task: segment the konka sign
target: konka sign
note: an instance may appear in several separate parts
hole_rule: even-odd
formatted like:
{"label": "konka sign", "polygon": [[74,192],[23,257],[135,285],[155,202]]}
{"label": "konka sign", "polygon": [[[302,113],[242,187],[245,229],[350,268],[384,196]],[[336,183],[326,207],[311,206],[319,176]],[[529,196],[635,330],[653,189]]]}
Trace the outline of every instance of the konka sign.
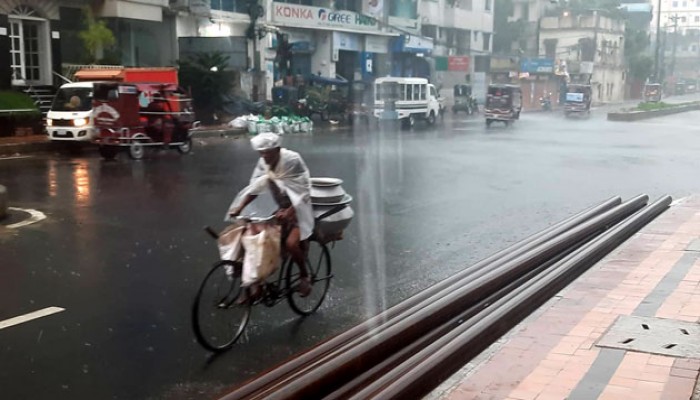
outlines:
{"label": "konka sign", "polygon": [[377,21],[370,17],[353,12],[347,11],[337,11],[325,8],[274,2],[272,17],[274,23],[284,26],[297,27],[311,27],[316,28],[321,27],[333,29],[333,28],[357,31],[370,31],[375,32],[379,31]]}

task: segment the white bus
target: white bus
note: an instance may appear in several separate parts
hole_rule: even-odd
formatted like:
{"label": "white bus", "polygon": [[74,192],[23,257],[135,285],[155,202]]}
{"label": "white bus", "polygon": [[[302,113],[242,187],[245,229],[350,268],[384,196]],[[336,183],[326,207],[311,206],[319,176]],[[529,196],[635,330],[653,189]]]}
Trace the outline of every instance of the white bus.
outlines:
{"label": "white bus", "polygon": [[[428,83],[428,79],[422,78],[387,77],[375,79],[375,101],[374,116],[380,120],[389,119],[400,119],[403,128],[412,128],[418,120],[425,120],[428,124],[433,125],[442,112],[442,104],[435,86]],[[395,101],[395,110],[386,107],[386,102]]]}

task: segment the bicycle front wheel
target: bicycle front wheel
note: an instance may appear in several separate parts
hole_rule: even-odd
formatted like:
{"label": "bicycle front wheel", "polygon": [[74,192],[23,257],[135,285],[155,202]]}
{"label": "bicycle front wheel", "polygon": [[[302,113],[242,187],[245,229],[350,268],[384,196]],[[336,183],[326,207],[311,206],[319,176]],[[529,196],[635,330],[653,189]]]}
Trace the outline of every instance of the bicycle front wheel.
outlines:
{"label": "bicycle front wheel", "polygon": [[237,304],[236,300],[242,295],[243,291],[241,287],[241,264],[228,261],[219,261],[209,272],[202,283],[195,298],[192,308],[192,320],[193,328],[197,341],[205,348],[211,351],[217,352],[225,350],[232,346],[243,332],[249,320],[251,310],[249,302],[242,304]]}
{"label": "bicycle front wheel", "polygon": [[307,268],[310,275],[312,286],[311,294],[302,298],[297,290],[300,278],[300,273],[299,268],[290,258],[286,270],[286,282],[288,291],[287,298],[290,306],[294,312],[303,316],[309,315],[315,312],[320,306],[325,298],[332,277],[331,272],[331,263],[329,251],[325,245],[319,242],[314,241],[310,241],[307,257]]}

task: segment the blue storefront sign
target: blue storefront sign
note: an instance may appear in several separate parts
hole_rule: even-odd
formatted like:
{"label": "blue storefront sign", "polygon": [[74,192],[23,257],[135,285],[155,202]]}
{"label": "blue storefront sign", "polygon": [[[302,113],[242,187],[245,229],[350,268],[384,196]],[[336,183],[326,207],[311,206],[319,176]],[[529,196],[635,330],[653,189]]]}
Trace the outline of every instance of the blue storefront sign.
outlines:
{"label": "blue storefront sign", "polygon": [[370,80],[375,76],[374,67],[374,53],[368,52],[362,52],[360,59],[360,67],[362,72],[362,76],[363,80]]}
{"label": "blue storefront sign", "polygon": [[429,55],[432,53],[434,46],[433,41],[431,38],[405,34],[393,39],[391,46],[391,51],[397,53],[414,53],[418,54]]}
{"label": "blue storefront sign", "polygon": [[545,58],[525,58],[521,60],[520,69],[520,73],[541,74],[550,74],[554,72],[554,60]]}

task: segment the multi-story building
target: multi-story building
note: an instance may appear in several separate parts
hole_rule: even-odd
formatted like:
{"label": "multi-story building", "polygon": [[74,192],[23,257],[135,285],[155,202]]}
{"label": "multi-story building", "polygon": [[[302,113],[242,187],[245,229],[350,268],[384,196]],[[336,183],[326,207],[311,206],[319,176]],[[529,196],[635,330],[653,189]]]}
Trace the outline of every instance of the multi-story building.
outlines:
{"label": "multi-story building", "polygon": [[[288,73],[369,80],[376,76],[395,75],[433,77],[436,68],[434,57],[467,56],[490,53],[493,30],[493,0],[278,0],[93,0],[10,0],[0,2],[0,53],[9,57],[0,57],[0,86],[9,82],[17,86],[51,85],[66,64],[87,64],[80,34],[85,29],[84,8],[89,7],[96,18],[104,20],[115,36],[117,44],[103,54],[102,63],[129,66],[172,66],[185,54],[200,51],[222,51],[229,56],[229,68],[239,72],[241,91],[263,97],[277,81],[284,79],[276,62],[278,39],[284,36],[290,45],[291,61]],[[458,65],[463,78],[465,64],[462,59],[448,65]],[[259,16],[251,24],[251,14]]]}
{"label": "multi-story building", "polygon": [[485,69],[480,69],[474,61],[479,57],[490,55],[492,51],[494,27],[494,8],[497,3],[493,0],[424,0],[420,2],[421,30],[423,36],[432,39],[433,43],[432,55],[435,62],[434,78],[438,85],[444,88],[443,93],[449,100],[451,88],[456,84],[466,83],[467,79],[473,84],[476,95],[482,98],[487,82]]}
{"label": "multi-story building", "polygon": [[555,60],[558,72],[567,76],[571,82],[588,82],[592,85],[594,102],[601,103],[623,101],[625,92],[626,72],[624,61],[624,45],[625,21],[613,18],[600,11],[593,10],[579,13],[565,12],[558,16],[541,18],[539,42],[540,56]]}

